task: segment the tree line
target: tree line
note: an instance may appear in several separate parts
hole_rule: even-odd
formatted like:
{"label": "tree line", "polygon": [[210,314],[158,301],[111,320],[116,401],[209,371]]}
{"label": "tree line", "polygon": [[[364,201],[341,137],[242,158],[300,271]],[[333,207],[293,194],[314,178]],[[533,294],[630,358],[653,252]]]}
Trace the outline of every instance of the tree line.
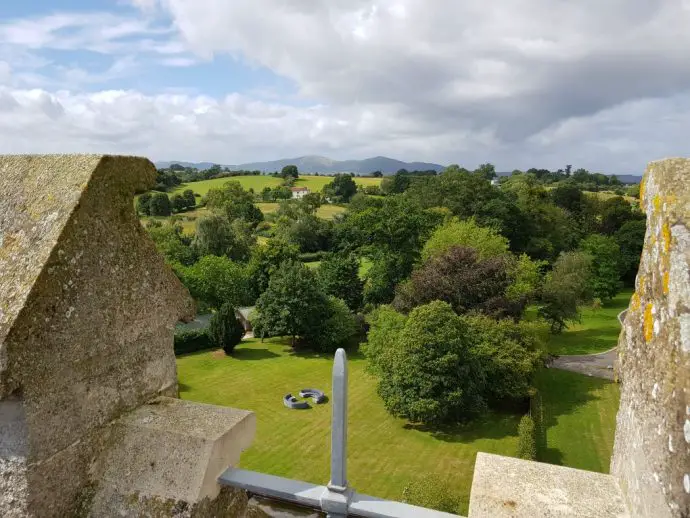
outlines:
{"label": "tree line", "polygon": [[[256,306],[253,323],[256,337],[289,336],[294,347],[328,352],[362,343],[372,373],[378,377],[378,391],[390,413],[413,421],[436,425],[468,420],[492,408],[528,397],[535,372],[545,364],[548,333],[559,333],[578,318],[582,304],[606,303],[627,283],[634,282],[645,232],[645,218],[636,205],[620,195],[605,199],[586,191],[584,186],[563,171],[564,180],[550,182],[533,172],[515,173],[493,186],[494,167],[487,163],[473,172],[453,165],[440,174],[411,175],[403,172],[384,179],[383,195],[373,195],[358,187],[350,175],[337,175],[322,191],[298,200],[282,200],[274,213],[264,216],[255,203],[266,195],[244,190],[236,180],[209,191],[202,201],[211,213],[197,221],[194,235],[185,234],[178,225],[153,222],[147,230],[178,276],[203,307],[218,311],[224,306]],[[329,200],[347,205],[347,210],[330,221],[316,217],[316,209]],[[313,270],[300,261],[301,255],[316,253],[324,260]],[[284,181],[294,181],[298,170],[285,170]],[[536,308],[537,317],[527,318],[528,307]]]}

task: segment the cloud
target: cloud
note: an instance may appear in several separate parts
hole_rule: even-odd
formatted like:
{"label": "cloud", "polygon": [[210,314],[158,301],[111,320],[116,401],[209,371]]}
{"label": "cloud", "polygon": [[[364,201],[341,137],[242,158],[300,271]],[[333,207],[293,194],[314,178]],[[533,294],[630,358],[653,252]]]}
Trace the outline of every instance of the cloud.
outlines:
{"label": "cloud", "polygon": [[690,87],[690,72],[686,49],[690,47],[690,11],[681,1],[623,0],[573,2],[544,0],[486,2],[482,0],[456,2],[421,0],[366,0],[319,2],[260,0],[163,0],[160,5],[167,10],[189,45],[202,57],[220,53],[239,54],[295,81],[304,95],[333,103],[382,103],[403,105],[413,117],[423,120],[460,120],[477,130],[493,128],[503,140],[519,141],[564,118],[588,115],[633,99],[668,96]]}
{"label": "cloud", "polygon": [[[122,0],[129,6],[115,13],[60,13],[0,24],[0,60],[7,62],[10,72],[0,69],[0,107],[1,151],[102,151],[144,154],[156,159],[212,160],[228,163],[312,153],[348,158],[383,154],[408,159],[461,163],[469,167],[492,160],[501,171],[534,166],[558,168],[567,163],[608,172],[639,172],[649,160],[685,152],[686,129],[690,124],[690,68],[685,54],[690,45],[690,4],[685,0],[582,0],[466,1],[424,0],[331,0],[325,3],[294,0]],[[157,73],[157,67],[176,67],[175,74],[195,74],[195,65],[221,55],[232,55],[239,62],[271,71],[294,85],[298,99],[270,85],[249,85],[247,91],[212,97],[194,93],[208,91],[209,84],[199,80],[192,89],[149,94],[118,89],[121,78]],[[77,63],[52,62],[42,51],[84,49],[110,57],[109,63],[98,69]],[[222,84],[213,83],[213,92],[222,91]]]}
{"label": "cloud", "polygon": [[639,172],[646,161],[682,151],[686,138],[687,122],[690,118],[690,95],[675,96],[666,100],[635,101],[586,117],[568,119],[519,143],[504,143],[491,130],[477,131],[457,126],[436,130],[432,124],[421,124],[408,118],[406,112],[389,105],[346,107],[316,104],[304,108],[257,100],[240,94],[231,94],[221,99],[186,93],[147,95],[134,91],[111,90],[92,93],[49,92],[42,90],[20,90],[4,87],[0,92],[0,153],[95,152],[138,154],[154,159],[209,160],[221,163],[235,163],[308,154],[324,154],[339,158],[358,158],[386,154],[404,159],[455,162],[473,166],[490,159],[502,170],[535,166],[561,167],[568,163],[608,172]]}

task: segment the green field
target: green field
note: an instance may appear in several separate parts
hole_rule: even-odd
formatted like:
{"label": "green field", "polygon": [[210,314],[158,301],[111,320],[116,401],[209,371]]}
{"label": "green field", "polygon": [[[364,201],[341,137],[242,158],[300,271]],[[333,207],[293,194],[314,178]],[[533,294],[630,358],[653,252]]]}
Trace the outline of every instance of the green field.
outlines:
{"label": "green field", "polygon": [[592,354],[609,350],[616,346],[620,330],[620,325],[617,319],[617,315],[628,307],[630,299],[633,293],[633,289],[626,289],[619,293],[616,297],[599,309],[593,309],[589,307],[582,308],[581,315],[581,323],[572,323],[561,335],[551,335],[548,346],[550,354],[559,355],[571,355]]}
{"label": "green field", "polygon": [[[282,396],[311,385],[330,393],[332,358],[324,355],[293,353],[285,341],[251,339],[242,343],[231,358],[218,351],[201,352],[181,357],[177,361],[181,395],[185,399],[252,410],[257,416],[257,432],[252,447],[243,454],[240,465],[244,468],[321,484],[329,479],[330,405],[317,406],[305,411],[289,410],[282,405]],[[493,413],[473,424],[436,431],[412,425],[387,414],[376,392],[376,381],[365,372],[366,360],[354,353],[349,360],[350,381],[349,386],[348,479],[357,490],[376,496],[399,500],[403,489],[410,479],[428,473],[440,474],[456,486],[463,497],[466,512],[476,453],[480,451],[513,456],[516,447],[518,415]],[[543,394],[547,428],[547,447],[543,460],[575,467],[607,472],[610,459],[618,398],[618,388],[615,384],[564,371],[549,370],[540,374],[537,384]]]}
{"label": "green field", "polygon": [[[248,469],[323,484],[328,483],[331,405],[327,404],[303,411],[289,410],[283,406],[282,397],[289,392],[294,393],[307,386],[320,388],[330,395],[332,358],[312,354],[294,355],[286,343],[251,339],[238,346],[233,357],[225,357],[222,352],[201,352],[178,358],[178,373],[182,398],[251,410],[257,414],[257,432],[252,447],[243,454],[239,466]],[[512,455],[516,449],[518,415],[491,415],[478,423],[437,433],[409,425],[404,420],[389,417],[376,393],[375,382],[365,371],[366,360],[354,354],[349,361],[348,480],[358,490],[375,496],[400,500],[403,488],[411,478],[427,473],[438,473],[449,479],[467,499],[469,493],[475,458],[478,451]]]}
{"label": "green field", "polygon": [[[281,185],[283,179],[264,175],[260,176],[242,176],[226,178],[221,178],[183,184],[170,191],[169,194],[180,193],[186,189],[190,189],[203,196],[212,188],[219,188],[228,181],[238,181],[246,190],[253,188],[255,192],[260,192],[265,187],[276,187]],[[296,182],[295,186],[304,186],[315,192],[320,192],[326,184],[332,181],[332,177],[324,176],[301,176]],[[380,185],[382,178],[363,177],[359,178],[355,177],[354,180],[356,184],[365,186],[374,185]]]}
{"label": "green field", "polygon": [[544,407],[544,421],[546,428],[546,448],[540,460],[554,464],[558,464],[586,470],[608,473],[613,446],[616,418],[620,395],[618,384],[606,380],[557,369],[548,369],[540,372],[537,377],[536,384],[542,395]]}

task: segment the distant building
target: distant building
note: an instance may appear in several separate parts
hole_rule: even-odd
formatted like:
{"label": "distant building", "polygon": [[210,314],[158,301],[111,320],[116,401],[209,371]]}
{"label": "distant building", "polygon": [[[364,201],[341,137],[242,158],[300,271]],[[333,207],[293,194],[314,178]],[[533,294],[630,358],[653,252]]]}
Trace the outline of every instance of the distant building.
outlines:
{"label": "distant building", "polygon": [[310,193],[310,190],[306,187],[292,187],[291,190],[293,199],[300,199]]}

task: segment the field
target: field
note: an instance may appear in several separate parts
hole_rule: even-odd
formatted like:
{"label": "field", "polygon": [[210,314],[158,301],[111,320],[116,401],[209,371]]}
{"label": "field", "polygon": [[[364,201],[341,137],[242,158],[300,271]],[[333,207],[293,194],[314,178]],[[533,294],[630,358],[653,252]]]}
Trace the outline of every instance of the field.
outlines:
{"label": "field", "polygon": [[599,309],[593,309],[589,307],[583,307],[581,313],[582,317],[580,323],[574,323],[570,325],[567,331],[559,335],[551,335],[549,345],[549,352],[556,355],[571,355],[592,354],[609,350],[616,346],[620,330],[620,325],[616,316],[627,308],[634,290],[626,289],[621,292],[612,300]]}
{"label": "field", "polygon": [[[323,389],[330,395],[332,358],[315,355],[293,355],[286,343],[253,339],[238,346],[233,358],[212,352],[202,352],[178,358],[178,372],[182,398],[196,401],[253,410],[257,416],[257,432],[252,447],[243,454],[239,467],[322,484],[328,483],[331,405],[327,404],[303,411],[289,410],[282,405],[282,396],[308,386]],[[515,452],[518,415],[493,415],[476,424],[436,433],[414,426],[388,415],[376,393],[375,382],[365,371],[366,360],[355,355],[349,359],[349,387],[348,480],[357,490],[376,496],[399,500],[406,484],[414,477],[429,473],[438,473],[448,478],[467,499],[469,493],[476,452],[481,451],[509,455]]]}
{"label": "field", "polygon": [[605,380],[563,370],[549,369],[539,373],[536,384],[542,395],[544,407],[544,421],[547,428],[546,436],[547,448],[542,457],[541,461],[587,470],[608,473],[612,453],[616,419],[620,395],[618,384]]}
{"label": "field", "polygon": [[[252,447],[243,454],[239,467],[321,484],[329,479],[330,405],[317,406],[305,411],[289,410],[282,405],[282,396],[310,385],[330,393],[332,359],[321,354],[293,354],[286,341],[250,339],[242,343],[231,358],[210,350],[177,358],[181,395],[185,399],[252,410],[257,414],[257,433]],[[410,424],[387,414],[377,393],[375,380],[365,372],[366,360],[357,354],[351,354],[349,361],[348,479],[354,488],[367,494],[397,500],[401,499],[403,487],[413,478],[432,472],[447,478],[463,496],[466,514],[476,452],[481,451],[513,456],[516,447],[518,415],[493,413],[473,424],[434,431]],[[539,374],[537,385],[543,394],[547,445],[543,461],[608,473],[619,393],[616,384],[564,371],[549,370]]]}
{"label": "field", "polygon": [[[246,190],[253,188],[255,192],[260,192],[265,187],[276,187],[281,185],[283,179],[264,175],[260,176],[244,176],[225,178],[221,178],[183,184],[170,191],[169,194],[180,193],[187,189],[191,189],[196,193],[202,196],[206,194],[211,188],[218,188],[228,181],[238,181],[243,187]],[[332,181],[332,177],[324,176],[301,176],[296,182],[295,186],[302,186],[307,187],[314,192],[320,192],[326,184]],[[355,177],[354,180],[356,184],[365,186],[374,185],[380,185],[382,178],[363,177],[359,178]]]}

